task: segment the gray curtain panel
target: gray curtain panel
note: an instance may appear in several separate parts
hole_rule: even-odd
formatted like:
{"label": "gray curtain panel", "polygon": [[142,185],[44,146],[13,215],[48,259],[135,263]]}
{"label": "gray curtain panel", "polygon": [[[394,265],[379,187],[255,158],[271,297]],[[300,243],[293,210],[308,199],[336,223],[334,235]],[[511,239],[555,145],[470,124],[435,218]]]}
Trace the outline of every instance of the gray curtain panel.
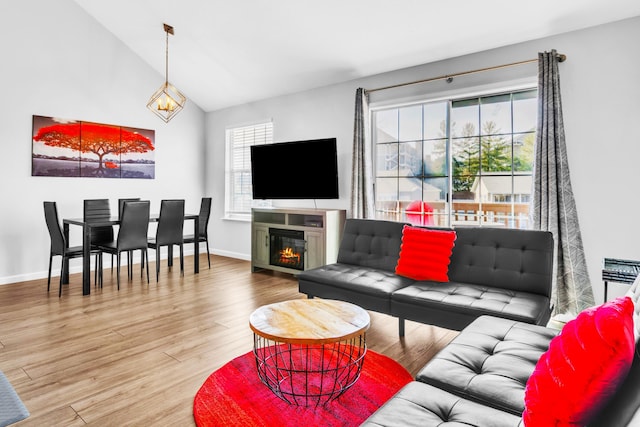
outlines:
{"label": "gray curtain panel", "polygon": [[556,247],[556,271],[552,297],[555,304],[554,314],[576,314],[586,308],[594,305],[594,298],[586,263],[574,197],[572,191],[566,147],[561,102],[557,51],[539,53],[538,68],[538,120],[535,152],[533,188],[531,206],[533,228],[552,231]]}
{"label": "gray curtain panel", "polygon": [[356,92],[355,106],[354,133],[352,161],[351,193],[350,216],[353,218],[375,218],[373,177],[372,170],[371,142],[369,136],[369,117],[368,96],[363,88],[358,88]]}

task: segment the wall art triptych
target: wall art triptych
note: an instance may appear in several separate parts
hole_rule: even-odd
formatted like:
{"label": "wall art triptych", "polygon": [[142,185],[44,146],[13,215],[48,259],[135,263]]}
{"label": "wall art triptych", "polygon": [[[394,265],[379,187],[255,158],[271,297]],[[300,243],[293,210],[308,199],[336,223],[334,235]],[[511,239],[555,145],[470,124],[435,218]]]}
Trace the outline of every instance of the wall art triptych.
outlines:
{"label": "wall art triptych", "polygon": [[33,115],[32,147],[32,176],[84,177],[105,178],[128,178],[155,179],[155,131],[151,130]]}

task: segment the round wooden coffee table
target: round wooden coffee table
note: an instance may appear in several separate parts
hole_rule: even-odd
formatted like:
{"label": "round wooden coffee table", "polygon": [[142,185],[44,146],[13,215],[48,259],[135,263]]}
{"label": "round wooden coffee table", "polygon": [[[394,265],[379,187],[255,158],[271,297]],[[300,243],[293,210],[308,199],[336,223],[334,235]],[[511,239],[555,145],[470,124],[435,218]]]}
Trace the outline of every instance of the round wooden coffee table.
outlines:
{"label": "round wooden coffee table", "polygon": [[259,379],[279,397],[290,404],[303,406],[322,405],[338,397],[356,382],[359,377],[367,349],[366,344],[365,333],[370,324],[370,317],[365,310],[353,304],[341,301],[318,299],[299,299],[272,304],[260,307],[251,314],[249,322],[254,335],[254,351]]}

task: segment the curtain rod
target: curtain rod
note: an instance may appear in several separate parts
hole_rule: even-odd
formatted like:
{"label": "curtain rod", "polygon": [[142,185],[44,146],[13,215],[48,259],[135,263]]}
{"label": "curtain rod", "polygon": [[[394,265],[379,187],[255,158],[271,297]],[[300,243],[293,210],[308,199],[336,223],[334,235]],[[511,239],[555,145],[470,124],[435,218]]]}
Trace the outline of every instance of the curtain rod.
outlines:
{"label": "curtain rod", "polygon": [[[455,77],[478,73],[488,71],[505,68],[538,62],[538,58],[534,59],[526,60],[516,62],[473,70],[451,74],[415,81],[403,83],[372,89],[365,89],[365,93],[370,93],[410,85],[430,82],[440,80],[446,80],[450,83],[453,79]],[[558,61],[563,62],[567,59],[566,55],[562,54],[557,54]]]}

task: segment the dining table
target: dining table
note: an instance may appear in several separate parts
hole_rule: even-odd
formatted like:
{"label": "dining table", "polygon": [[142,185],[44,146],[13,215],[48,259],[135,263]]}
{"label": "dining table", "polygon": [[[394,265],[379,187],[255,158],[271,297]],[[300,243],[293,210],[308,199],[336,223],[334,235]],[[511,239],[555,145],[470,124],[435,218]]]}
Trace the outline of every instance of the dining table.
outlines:
{"label": "dining table", "polygon": [[[63,218],[63,232],[68,246],[69,243],[69,236],[70,226],[73,225],[82,227],[82,242],[83,251],[82,274],[82,283],[83,295],[89,295],[91,291],[91,275],[90,266],[91,244],[91,229],[94,227],[115,226],[120,224],[120,217],[105,217],[103,218],[92,218],[90,221],[83,218]],[[199,214],[193,214],[185,213],[184,219],[193,221],[193,230],[194,236],[198,236],[199,232]],[[199,241],[196,237],[194,240],[194,274],[199,274]],[[68,262],[63,273],[63,283],[69,284]],[[158,222],[159,218],[159,214],[152,214],[150,217],[150,222]],[[170,245],[169,250],[169,263],[172,264],[172,248]]]}

